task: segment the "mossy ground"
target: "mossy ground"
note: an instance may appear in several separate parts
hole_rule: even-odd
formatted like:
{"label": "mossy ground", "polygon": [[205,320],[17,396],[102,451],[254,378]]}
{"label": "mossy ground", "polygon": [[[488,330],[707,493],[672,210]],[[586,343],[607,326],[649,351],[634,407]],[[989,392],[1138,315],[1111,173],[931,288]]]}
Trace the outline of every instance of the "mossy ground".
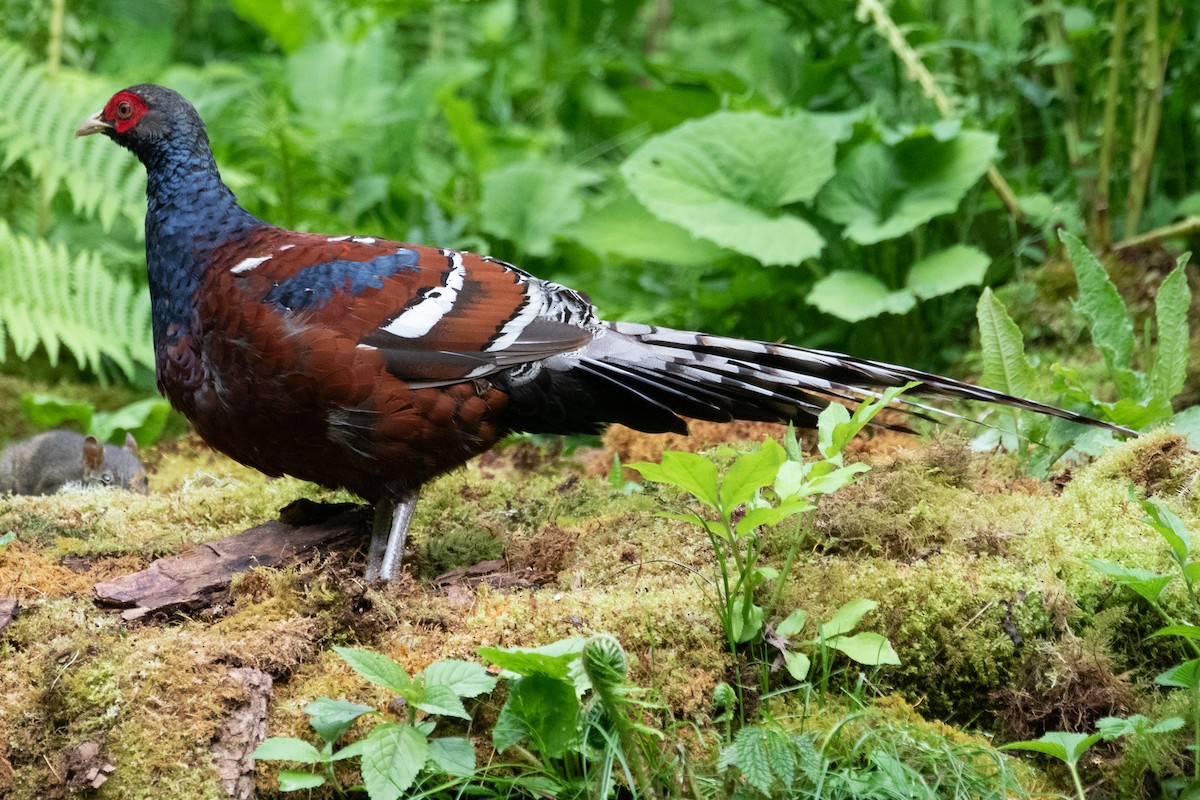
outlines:
{"label": "mossy ground", "polygon": [[[656,485],[625,495],[604,479],[615,450],[627,462],[658,457],[665,440],[620,430],[609,433],[606,449],[548,457],[526,442],[489,455],[427,487],[413,526],[410,573],[390,586],[370,586],[361,581],[362,556],[321,556],[291,569],[251,571],[235,580],[228,604],[191,618],[128,625],[90,600],[93,583],[142,568],[154,559],[267,521],[295,497],[344,502],[347,496],[288,479],[271,480],[219,457],[191,438],[169,442],[147,454],[153,469],[150,496],[95,492],[0,500],[0,531],[14,530],[18,539],[0,550],[0,597],[18,597],[22,612],[0,636],[0,793],[18,800],[65,797],[65,753],[83,741],[98,741],[116,770],[97,798],[222,797],[207,755],[214,733],[243,690],[228,676],[233,666],[257,666],[276,679],[269,721],[272,735],[310,737],[302,703],[323,694],[386,707],[390,699],[328,652],[333,643],[376,648],[414,672],[441,658],[473,658],[479,645],[535,645],[594,632],[613,633],[631,654],[632,676],[679,721],[708,726],[713,687],[736,673],[716,617],[695,574],[713,575],[709,544],[693,526],[655,516],[658,509],[691,510],[685,497]],[[778,566],[795,535],[804,549],[782,598],[779,616],[800,607],[819,620],[850,599],[866,597],[880,604],[861,626],[888,634],[904,663],[869,675],[870,685],[887,698],[876,709],[898,724],[918,724],[989,747],[982,733],[1034,737],[1051,728],[1086,730],[1107,713],[1153,712],[1164,700],[1148,688],[1151,677],[1179,656],[1167,646],[1142,641],[1158,620],[1086,565],[1091,557],[1157,570],[1165,566],[1165,551],[1128,495],[1131,484],[1172,499],[1174,509],[1200,531],[1200,500],[1178,495],[1200,464],[1175,438],[1160,434],[1118,447],[1075,474],[1063,489],[1022,478],[1002,455],[972,453],[965,441],[948,434],[932,440],[883,434],[855,449],[874,466],[859,483],[828,499],[802,527],[768,534],[765,555]],[[428,579],[453,567],[496,557],[551,577],[541,589],[508,592],[482,587],[433,585]],[[1125,758],[1114,752],[1090,768],[1103,782],[1092,797],[1119,796],[1148,772],[1172,769],[1172,750],[1165,744]],[[471,732],[485,752],[495,707],[484,699]],[[732,428],[735,448],[779,430],[770,425]],[[721,442],[719,430],[702,425],[698,440],[667,441],[666,448]],[[259,767],[260,797],[275,797],[274,764]],[[785,718],[796,699],[786,695],[768,702]],[[1026,771],[1031,792],[1044,788],[1044,779]]]}

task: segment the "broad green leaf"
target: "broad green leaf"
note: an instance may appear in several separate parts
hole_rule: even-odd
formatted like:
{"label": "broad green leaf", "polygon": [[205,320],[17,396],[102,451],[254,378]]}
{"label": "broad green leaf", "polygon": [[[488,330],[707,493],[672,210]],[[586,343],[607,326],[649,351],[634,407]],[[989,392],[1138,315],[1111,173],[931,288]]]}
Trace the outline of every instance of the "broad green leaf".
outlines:
{"label": "broad green leaf", "polygon": [[429,759],[442,771],[455,776],[468,776],[475,770],[476,764],[474,747],[469,740],[461,737],[446,737],[429,740]]}
{"label": "broad green leaf", "polygon": [[320,30],[320,25],[313,9],[314,3],[309,0],[232,0],[232,8],[237,15],[261,28],[287,53],[295,52],[304,44],[310,33]]}
{"label": "broad green leaf", "polygon": [[47,428],[59,427],[65,422],[77,422],[84,431],[89,430],[92,418],[95,412],[93,403],[85,400],[72,400],[44,393],[28,392],[22,394],[20,398],[21,409],[25,416],[38,427]]}
{"label": "broad green leaf", "polygon": [[303,740],[292,737],[270,737],[263,741],[254,751],[253,758],[260,760],[273,760],[292,761],[311,764],[326,762],[326,757],[313,745]]}
{"label": "broad green leaf", "polygon": [[1190,533],[1185,523],[1159,500],[1155,498],[1150,498],[1139,502],[1141,506],[1148,516],[1142,520],[1152,527],[1168,542],[1180,563],[1186,562],[1190,553]]}
{"label": "broad green leaf", "polygon": [[356,758],[361,756],[365,747],[366,739],[360,739],[349,744],[333,753],[331,760],[334,761],[344,760],[350,758]]}
{"label": "broad green leaf", "polygon": [[562,235],[573,240],[594,253],[613,256],[636,262],[656,262],[694,267],[709,267],[732,256],[731,252],[703,239],[694,236],[682,227],[657,217],[632,197],[623,195],[586,210],[582,218],[563,229]]}
{"label": "broad green leaf", "polygon": [[325,783],[326,779],[323,775],[288,770],[290,771],[282,771],[278,774],[279,788],[281,792],[289,792],[320,787]]}
{"label": "broad green leaf", "polygon": [[806,114],[772,118],[757,112],[722,111],[698,120],[692,120],[647,141],[621,167],[622,176],[638,200],[663,220],[680,225],[692,234],[770,265],[792,265],[819,254],[825,242],[809,222],[782,210],[792,203],[808,201],[833,174],[835,143],[829,133]]}
{"label": "broad green leaf", "polygon": [[750,501],[761,488],[769,485],[773,482],[780,467],[786,460],[786,453],[778,443],[768,437],[758,450],[740,456],[728,470],[721,481],[720,492],[720,500],[721,506],[727,516],[737,507]]}
{"label": "broad green leaf", "polygon": [[1171,575],[1164,575],[1138,568],[1131,568],[1120,565],[1098,560],[1088,560],[1089,565],[1102,574],[1112,578],[1118,583],[1128,587],[1150,602],[1156,602],[1162,592],[1172,579]]}
{"label": "broad green leaf", "polygon": [[492,691],[496,684],[496,678],[488,673],[480,663],[457,660],[442,660],[429,665],[422,673],[426,686],[439,685],[445,686],[461,697],[473,697]]}
{"label": "broad green leaf", "polygon": [[353,703],[343,699],[333,699],[321,697],[307,703],[304,707],[305,713],[309,715],[311,725],[325,742],[333,742],[352,725],[357,718],[365,714],[374,713],[375,709],[370,706]]}
{"label": "broad green leaf", "polygon": [[1177,636],[1195,641],[1200,641],[1200,626],[1184,624],[1172,624],[1159,629],[1145,638],[1149,639],[1166,636]]}
{"label": "broad green leaf", "polygon": [[1182,729],[1186,723],[1184,719],[1177,716],[1165,718],[1149,728],[1147,732],[1154,734],[1164,733]]}
{"label": "broad green leaf", "polygon": [[851,632],[865,615],[876,608],[878,604],[872,600],[861,598],[846,603],[837,610],[831,618],[820,626],[820,637],[827,642],[835,637],[842,636]]}
{"label": "broad green leaf", "polygon": [[1187,438],[1189,447],[1194,450],[1200,449],[1200,406],[1192,406],[1177,413],[1170,419],[1170,426],[1173,431]]}
{"label": "broad green leaf", "polygon": [[838,165],[836,174],[822,190],[817,200],[818,210],[825,217],[845,226],[844,236],[859,244],[872,244],[903,235],[937,216],[955,211],[966,192],[986,171],[995,155],[997,138],[994,134],[975,131],[963,131],[951,139],[941,141],[929,131],[920,131],[890,147],[879,141],[866,141],[848,152]]}
{"label": "broad green leaf", "polygon": [[8,531],[1,535],[0,536],[0,546],[6,545],[15,540],[16,536],[15,531]]}
{"label": "broad green leaf", "polygon": [[730,623],[730,632],[734,641],[738,643],[749,642],[760,634],[763,626],[763,607],[753,602],[747,608],[744,596],[740,595],[733,599],[731,606]]}
{"label": "broad green leaf", "polygon": [[1168,401],[1172,399],[1182,391],[1185,381],[1189,347],[1188,311],[1191,303],[1191,295],[1185,270],[1186,257],[1182,257],[1176,268],[1161,282],[1156,299],[1156,331],[1157,339],[1149,381],[1149,390],[1152,397]]}
{"label": "broad green leaf", "polygon": [[401,666],[383,654],[363,649],[339,647],[335,646],[333,650],[351,666],[353,670],[368,681],[388,689],[398,694],[404,694],[411,685],[411,679]]}
{"label": "broad green leaf", "polygon": [[861,632],[856,634],[839,636],[829,640],[829,645],[843,653],[858,663],[870,666],[887,665],[900,665],[900,659],[887,638],[878,633],[868,632]]}
{"label": "broad green leaf", "polygon": [[981,382],[985,386],[1020,397],[1030,397],[1035,381],[1035,372],[1025,353],[1023,335],[1011,318],[1002,302],[987,287],[982,294],[977,304],[976,315],[980,333],[980,339],[984,369]]}
{"label": "broad green leaf", "polygon": [[1161,685],[1178,688],[1185,688],[1194,690],[1200,687],[1200,659],[1192,659],[1163,672],[1155,678],[1155,682]]}
{"label": "broad green leaf", "polygon": [[437,684],[426,684],[419,696],[412,701],[415,706],[426,713],[460,718],[470,720],[471,716],[466,711],[458,695],[448,686]]}
{"label": "broad green leaf", "polygon": [[628,466],[639,471],[646,480],[668,483],[688,492],[707,506],[715,510],[719,508],[717,468],[712,461],[697,453],[663,452],[661,463],[656,465],[648,462],[639,462]]}
{"label": "broad green leaf", "polygon": [[729,532],[726,528],[723,521],[707,519],[691,513],[655,512],[655,516],[663,518],[682,521],[701,526],[710,534],[725,541],[730,538]]}
{"label": "broad green leaf", "polygon": [[1084,753],[1102,737],[1100,733],[1085,734],[1054,731],[1045,734],[1037,740],[1016,742],[1005,745],[1000,749],[1019,749],[1028,750],[1045,754],[1069,764],[1075,764]]}
{"label": "broad green leaf", "polygon": [[479,210],[481,227],[487,232],[518,244],[522,251],[534,256],[545,257],[553,253],[555,237],[583,216],[582,188],[596,182],[600,178],[597,174],[570,165],[539,159],[502,165],[486,173],[482,179],[482,193]]}
{"label": "broad green leaf", "polygon": [[818,450],[827,460],[836,456],[847,438],[844,436],[845,426],[850,424],[851,416],[850,411],[844,406],[836,402],[831,402],[818,416]]}
{"label": "broad green leaf", "polygon": [[794,651],[790,651],[784,654],[784,665],[790,675],[796,680],[802,682],[807,680],[810,671],[811,663],[810,658],[804,653]]}
{"label": "broad green leaf", "polygon": [[139,446],[149,446],[155,443],[162,434],[171,407],[166,400],[156,397],[134,402],[112,412],[97,411],[93,416],[88,432],[102,441],[118,444],[122,443],[126,433],[131,433]]}
{"label": "broad green leaf", "polygon": [[423,733],[408,725],[384,723],[376,726],[365,739],[361,760],[361,772],[363,781],[371,800],[398,800],[412,785],[428,757],[428,741]]}
{"label": "broad green leaf", "polygon": [[857,462],[814,477],[808,483],[802,493],[805,497],[817,494],[824,495],[831,494],[855,481],[856,476],[870,470],[870,465],[862,462]]}
{"label": "broad green leaf", "polygon": [[805,298],[806,302],[824,312],[850,322],[857,322],[887,313],[904,314],[916,306],[916,299],[912,292],[906,289],[892,291],[875,277],[864,272],[841,270],[835,270],[817,281]]}
{"label": "broad green leaf", "polygon": [[951,293],[961,288],[982,283],[991,259],[987,254],[976,248],[961,244],[955,245],[922,258],[910,268],[906,281],[906,289],[918,298],[927,299]]}
{"label": "broad green leaf", "polygon": [[752,509],[746,513],[736,526],[736,532],[740,537],[748,534],[758,527],[764,525],[772,527],[797,514],[806,512],[815,508],[812,504],[801,499],[789,499],[784,500],[779,506],[775,507],[770,506]]}
{"label": "broad green leaf", "polygon": [[1102,265],[1079,239],[1066,231],[1060,231],[1060,239],[1064,244],[1074,269],[1079,291],[1075,307],[1087,321],[1093,341],[1103,356],[1106,364],[1123,398],[1140,399],[1143,392],[1142,379],[1131,370],[1134,341],[1133,324],[1125,304]]}
{"label": "broad green leaf", "polygon": [[570,674],[570,662],[578,657],[583,643],[583,639],[578,639],[580,649],[560,654],[553,654],[526,648],[511,648],[481,647],[476,650],[480,656],[504,670],[521,676],[542,675],[557,679],[567,679]]}
{"label": "broad green leaf", "polygon": [[[1093,397],[1092,402],[1101,409],[1105,418],[1116,424],[1136,429],[1145,428],[1170,418],[1172,411],[1171,402],[1158,398],[1150,398],[1144,402],[1128,397],[1113,403],[1100,402]],[[1141,380],[1135,373],[1133,380]]]}
{"label": "broad green leaf", "polygon": [[797,609],[784,620],[776,627],[776,633],[780,636],[787,638],[792,637],[802,632],[805,626],[807,619],[807,613],[801,609]]}
{"label": "broad green leaf", "polygon": [[510,692],[493,729],[493,745],[501,752],[527,738],[536,750],[546,757],[559,758],[578,745],[580,733],[580,706],[571,682],[536,674],[510,682]]}

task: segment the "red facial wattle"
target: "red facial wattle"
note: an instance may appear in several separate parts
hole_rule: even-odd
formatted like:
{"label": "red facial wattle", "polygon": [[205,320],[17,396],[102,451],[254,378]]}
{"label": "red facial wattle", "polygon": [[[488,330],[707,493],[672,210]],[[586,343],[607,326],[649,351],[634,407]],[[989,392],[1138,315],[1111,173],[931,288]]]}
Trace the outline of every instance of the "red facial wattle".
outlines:
{"label": "red facial wattle", "polygon": [[117,133],[125,133],[135,125],[147,111],[147,107],[144,101],[137,95],[127,91],[122,91],[113,96],[105,107],[103,114],[104,119],[112,122]]}

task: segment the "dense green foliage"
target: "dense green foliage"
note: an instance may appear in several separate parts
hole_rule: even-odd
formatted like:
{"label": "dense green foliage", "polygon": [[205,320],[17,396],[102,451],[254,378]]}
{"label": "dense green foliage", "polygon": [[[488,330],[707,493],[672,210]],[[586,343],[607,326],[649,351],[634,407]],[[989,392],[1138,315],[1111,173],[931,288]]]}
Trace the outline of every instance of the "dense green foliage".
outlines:
{"label": "dense green foliage", "polygon": [[1188,214],[1200,205],[1186,79],[1200,60],[1195,6],[1175,0],[1146,4],[1117,0],[1094,7],[1014,4],[984,0],[909,0],[887,8],[872,0],[853,6],[812,0],[685,2],[614,0],[443,2],[264,0],[24,2],[0,2],[0,135],[3,237],[35,253],[0,261],[0,286],[15,285],[24,260],[65,266],[108,292],[68,326],[55,323],[62,299],[30,300],[31,318],[0,305],[0,324],[22,358],[39,342],[53,360],[60,341],[88,372],[146,379],[145,323],[114,298],[137,296],[141,176],[129,157],[101,141],[75,141],[72,127],[118,87],[144,81],[166,82],[193,100],[207,119],[224,176],[251,211],[285,226],[322,231],[354,231],[488,251],[590,292],[608,316],[839,348],[934,367],[964,347],[974,295],[962,288],[1007,278],[1044,257],[1053,225],[1067,225],[1101,247]]}

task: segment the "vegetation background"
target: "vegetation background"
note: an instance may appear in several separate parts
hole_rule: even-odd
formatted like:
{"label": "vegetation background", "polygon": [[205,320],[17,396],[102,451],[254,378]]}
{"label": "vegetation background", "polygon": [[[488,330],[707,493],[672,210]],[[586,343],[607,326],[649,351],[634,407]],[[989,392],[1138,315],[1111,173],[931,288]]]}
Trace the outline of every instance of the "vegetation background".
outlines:
{"label": "vegetation background", "polygon": [[[372,235],[485,252],[589,293],[604,316],[834,349],[952,373],[995,377],[1024,336],[1023,388],[1052,401],[1158,422],[1200,397],[1188,356],[1186,276],[1171,283],[1176,315],[1154,309],[1158,289],[1199,232],[1200,6],[1186,0],[1035,0],[126,0],[0,0],[0,390],[2,439],[30,432],[16,396],[48,387],[107,406],[154,393],[142,235],[144,174],[127,152],[73,130],[120,87],[149,81],[175,87],[201,110],[224,178],[253,214],[296,230]],[[636,605],[615,589],[572,600],[606,618],[637,653],[630,674],[654,683],[660,705],[637,719],[667,729],[696,712],[710,728],[680,746],[701,751],[711,730],[722,755],[689,783],[697,796],[861,797],[1034,796],[1060,786],[1081,796],[1191,796],[1200,772],[1169,721],[1184,718],[1200,733],[1200,706],[1163,687],[1197,691],[1200,673],[1154,682],[1196,642],[1190,551],[1175,549],[1187,586],[1169,603],[1112,562],[1165,569],[1128,491],[1175,496],[1195,468],[1180,439],[1165,434],[1109,456],[1059,496],[1016,473],[1050,471],[1032,458],[994,467],[945,442],[874,471],[847,501],[836,494],[802,535],[811,556],[781,601],[826,620],[866,595],[901,659],[894,677],[838,672],[848,706],[824,707],[833,650],[808,640],[823,667],[820,705],[795,710],[810,732],[785,747],[766,733],[735,739],[732,724],[759,731],[758,707],[741,695],[699,713],[713,686],[740,669],[754,670],[763,653],[693,618],[702,599],[685,575],[657,625],[620,616]],[[179,664],[144,665],[116,651],[124,636],[80,594],[45,581],[35,590],[50,598],[0,645],[26,654],[1,674],[0,791],[9,772],[55,785],[70,745],[97,735],[121,758],[107,796],[142,797],[153,776],[181,796],[218,796],[210,774],[180,766],[214,715],[130,701],[145,686],[172,687]],[[513,644],[543,644],[515,602],[485,596],[492,629],[455,630],[460,610],[420,595],[445,628],[420,647],[395,630],[397,596],[369,595],[378,615],[345,627],[364,595],[304,571],[239,589],[234,644],[199,623],[136,634],[141,648],[212,654],[195,673],[253,662],[287,683],[270,724],[304,735],[299,702],[356,690],[325,652],[328,642],[359,638],[411,659],[414,676],[437,655],[471,656],[467,643],[492,634]],[[111,571],[267,517],[295,489],[239,475],[238,511],[193,508],[195,484],[162,471],[157,486],[179,494],[127,516],[13,502],[0,520],[35,537],[0,550],[0,568],[87,557]],[[709,569],[694,553],[660,552],[664,523],[642,530],[656,505],[629,487],[617,464],[608,483],[575,490],[543,471],[546,507],[516,519],[507,478],[470,497],[481,523],[455,510],[468,488],[443,484],[428,506],[449,533],[505,530],[528,550],[561,526],[591,543],[555,568],[605,563],[590,519],[614,520],[615,543]],[[1084,738],[1103,716],[1147,712],[1163,729],[1133,723],[1089,765],[1079,757],[1095,740],[1054,740],[1069,771],[1016,778],[977,730],[995,725],[1010,739],[1064,731]],[[1124,357],[1115,365],[1096,315],[1071,305],[1077,281],[1059,243],[1066,230],[1097,252],[1118,288]],[[34,396],[23,409],[40,422],[94,419],[115,436],[152,418],[147,437],[183,428],[151,403],[129,419]],[[540,762],[552,782],[595,794],[587,744]],[[1005,302],[1011,332],[982,353],[974,330],[983,286]],[[1166,392],[1126,407],[1132,376],[1163,374],[1155,355],[1166,338],[1181,360]],[[659,753],[617,781],[634,794],[684,768]],[[1183,645],[1143,644],[1162,611]],[[791,567],[795,547],[766,544],[762,559]],[[908,702],[970,730],[927,727]],[[1082,564],[1100,550],[1107,572],[1124,596]],[[137,514],[187,530],[166,540]],[[505,797],[549,789],[530,782],[492,790]],[[866,705],[889,714],[886,727],[861,722]],[[276,662],[253,654],[283,638]],[[1198,520],[1182,494],[1179,527]],[[862,737],[849,747],[833,742],[843,729]],[[956,773],[953,764],[1002,765]]]}

